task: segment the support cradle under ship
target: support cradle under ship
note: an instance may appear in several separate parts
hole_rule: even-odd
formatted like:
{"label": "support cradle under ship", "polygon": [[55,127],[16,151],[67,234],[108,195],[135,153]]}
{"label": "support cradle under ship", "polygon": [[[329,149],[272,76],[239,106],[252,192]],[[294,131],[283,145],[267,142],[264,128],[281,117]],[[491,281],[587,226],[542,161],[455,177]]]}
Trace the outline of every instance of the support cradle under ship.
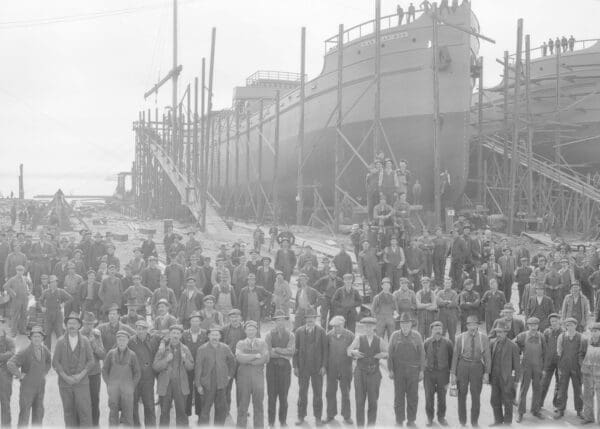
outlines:
{"label": "support cradle under ship", "polygon": [[[257,72],[248,79],[245,87],[235,87],[232,110],[221,111],[214,127],[215,142],[211,147],[214,161],[211,188],[221,201],[230,191],[247,192],[259,182],[259,168],[263,188],[270,191],[274,178],[273,141],[276,109],[274,103],[276,91],[280,91],[280,115],[278,172],[277,177],[282,215],[289,218],[294,213],[298,170],[298,137],[300,118],[299,74],[275,72]],[[397,15],[381,17],[381,101],[380,105],[382,130],[380,147],[386,157],[407,160],[410,173],[409,192],[416,179],[422,184],[421,200],[427,210],[433,206],[433,90],[432,19],[427,13],[423,13],[411,23],[399,25]],[[475,37],[440,23],[438,27],[440,126],[439,136],[441,171],[449,173],[450,183],[443,196],[443,205],[453,204],[463,193],[468,175],[469,131],[471,100],[474,81],[472,76],[480,44]],[[324,66],[320,74],[305,84],[304,185],[320,185],[320,193],[328,207],[333,205],[334,173],[334,147],[336,136],[336,119],[338,60],[336,35],[325,42]],[[374,122],[375,86],[375,48],[374,19],[346,30],[343,36],[343,119],[342,132],[367,162],[372,162],[374,153],[370,129]],[[358,201],[365,203],[365,177],[368,170],[355,156],[341,182],[341,187]],[[446,22],[479,32],[479,24],[467,1],[455,10],[441,13]],[[354,151],[342,143],[346,161]],[[260,108],[262,102],[263,125],[260,133]],[[264,143],[258,145],[259,135]]]}

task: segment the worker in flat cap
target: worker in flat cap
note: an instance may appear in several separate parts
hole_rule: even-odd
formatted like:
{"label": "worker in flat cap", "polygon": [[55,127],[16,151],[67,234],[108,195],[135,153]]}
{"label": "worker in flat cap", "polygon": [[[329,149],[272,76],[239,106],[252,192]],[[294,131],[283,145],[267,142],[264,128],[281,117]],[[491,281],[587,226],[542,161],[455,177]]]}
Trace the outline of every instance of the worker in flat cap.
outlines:
{"label": "worker in flat cap", "polygon": [[486,328],[486,332],[491,332],[495,320],[499,318],[500,313],[507,301],[504,292],[498,289],[498,281],[495,277],[489,279],[488,284],[489,290],[485,291],[481,299],[481,304],[484,314]]}
{"label": "worker in flat cap", "polygon": [[[388,351],[387,342],[376,335],[375,332],[376,320],[372,317],[364,317],[358,322],[364,327],[364,334],[356,335],[347,350],[347,355],[356,361],[356,365],[354,371],[354,384],[356,408],[356,423],[359,428],[365,426],[365,404],[367,407],[366,423],[370,426],[376,425],[377,415],[377,407],[380,385],[382,376],[380,370],[380,360],[388,358]],[[346,423],[351,424],[351,419],[345,420]]]}
{"label": "worker in flat cap", "polygon": [[394,407],[396,424],[402,425],[405,419],[410,427],[415,425],[418,402],[418,384],[422,380],[425,363],[425,355],[422,337],[413,327],[414,321],[410,313],[401,313],[398,320],[400,327],[392,336],[389,343],[388,369],[390,378],[394,381]]}
{"label": "worker in flat cap", "polygon": [[153,368],[158,374],[157,381],[158,385],[157,390],[159,396],[160,406],[160,415],[159,426],[170,426],[170,413],[172,404],[175,404],[176,426],[188,426],[188,417],[185,410],[186,398],[194,387],[189,385],[188,376],[188,372],[194,368],[194,358],[188,348],[180,341],[184,330],[182,325],[172,325],[169,329],[169,336],[164,338],[161,342],[154,359]]}
{"label": "worker in flat cap", "polygon": [[467,331],[457,335],[454,347],[453,358],[450,376],[450,384],[457,386],[458,395],[458,409],[459,421],[460,425],[466,425],[467,420],[466,403],[467,393],[471,394],[471,405],[470,420],[472,426],[477,426],[480,412],[480,396],[483,384],[488,383],[491,366],[491,357],[488,337],[479,331],[479,321],[477,316],[471,315],[466,318]]}
{"label": "worker in flat cap", "polygon": [[201,326],[205,331],[212,325],[224,326],[225,321],[222,313],[215,308],[216,301],[215,296],[211,295],[206,295],[203,299],[203,309],[199,312],[202,320],[201,322]]}
{"label": "worker in flat cap", "polygon": [[443,323],[443,335],[445,335],[447,331],[450,341],[454,342],[459,321],[458,293],[452,288],[452,280],[450,276],[445,276],[443,280],[443,288],[437,292],[436,299],[439,311],[438,314],[438,319]]}
{"label": "worker in flat cap", "polygon": [[121,287],[121,280],[117,275],[116,266],[112,266],[108,268],[108,276],[101,281],[101,285],[98,294],[100,300],[102,304],[100,310],[101,320],[107,321],[108,316],[108,309],[115,305],[121,308],[123,301],[123,291]]}
{"label": "worker in flat cap", "polygon": [[409,280],[405,277],[401,277],[399,281],[401,287],[393,293],[394,301],[396,306],[396,310],[399,315],[404,313],[408,314],[416,327],[416,295],[414,291],[410,288],[410,284]]}
{"label": "worker in flat cap", "polygon": [[452,363],[453,346],[452,342],[443,336],[443,324],[439,321],[435,321],[430,324],[431,336],[425,340],[424,344],[425,358],[425,366],[423,382],[425,394],[425,408],[427,416],[427,426],[431,428],[434,417],[435,406],[434,399],[437,394],[437,419],[440,425],[447,426],[446,415],[446,394],[449,381],[451,363]]}
{"label": "worker in flat cap", "polygon": [[480,308],[481,302],[479,293],[473,290],[474,282],[472,278],[467,278],[463,283],[463,290],[459,294],[459,307],[461,311],[461,332],[467,331],[467,318],[470,316],[477,316],[479,319]]}
{"label": "worker in flat cap", "polygon": [[154,330],[162,337],[167,336],[169,332],[170,327],[174,325],[178,324],[177,318],[169,312],[171,309],[169,301],[166,299],[159,299],[156,304],[157,311],[154,320]]}
{"label": "worker in flat cap", "polygon": [[354,334],[349,330],[344,328],[345,324],[344,316],[338,315],[329,320],[329,324],[332,328],[327,334],[327,349],[328,351],[326,365],[326,383],[327,417],[325,423],[333,421],[338,412],[337,405],[337,390],[339,385],[341,396],[341,414],[346,424],[354,424],[351,417],[350,396],[350,391],[352,379],[352,358],[347,354],[347,350],[354,340]]}
{"label": "worker in flat cap", "polygon": [[[188,319],[188,322],[190,327],[184,331],[182,336],[181,341],[189,349],[192,356],[195,360],[198,348],[209,341],[207,326],[205,329],[203,324],[206,320],[201,310],[193,312]],[[197,390],[192,388],[195,378],[194,370],[188,372],[188,378],[190,386],[190,393],[187,397],[186,404],[186,413],[188,417],[192,415],[192,405],[194,405],[194,411],[198,421],[200,418],[202,405],[200,394]],[[208,302],[210,295],[204,298],[204,303]]]}
{"label": "worker in flat cap", "polygon": [[296,256],[294,252],[290,247],[290,241],[288,237],[281,238],[282,231],[280,234],[280,249],[278,249],[275,257],[274,268],[283,272],[284,279],[289,282],[297,261]]}
{"label": "worker in flat cap", "polygon": [[558,362],[559,382],[557,401],[557,407],[554,418],[558,420],[562,418],[566,409],[568,386],[572,383],[574,406],[578,416],[582,416],[583,404],[581,388],[581,367],[579,362],[581,346],[583,337],[581,333],[576,330],[580,322],[572,317],[564,319],[565,332],[561,333],[557,340],[557,353],[559,358]]}
{"label": "worker in flat cap", "polygon": [[535,295],[530,297],[528,302],[524,304],[526,318],[534,317],[539,319],[540,322],[539,327],[539,331],[543,333],[550,325],[549,319],[549,315],[555,312],[553,301],[549,297],[545,295],[545,286],[542,284],[535,284]]}
{"label": "worker in flat cap", "polygon": [[336,290],[332,298],[331,302],[334,314],[344,316],[346,323],[345,328],[354,333],[356,328],[357,310],[362,304],[362,299],[357,289],[354,288],[354,276],[348,273],[344,275],[343,281],[344,285]]}
{"label": "worker in flat cap", "polygon": [[145,427],[156,427],[156,420],[154,398],[154,383],[155,375],[152,367],[154,359],[158,349],[161,337],[158,333],[149,333],[149,326],[146,320],[139,320],[135,326],[136,333],[130,338],[128,346],[135,354],[139,364],[141,376],[137,385],[135,386],[133,404],[133,425],[137,427],[140,426],[139,404],[140,400],[143,406]]}
{"label": "worker in flat cap", "polygon": [[276,276],[275,270],[271,266],[271,257],[267,256],[261,257],[260,265],[256,267],[255,273],[257,285],[261,286],[267,290],[268,292],[273,293]]}
{"label": "worker in flat cap", "polygon": [[518,335],[515,339],[515,343],[519,348],[521,356],[521,383],[519,397],[518,415],[516,419],[517,424],[521,422],[527,409],[526,404],[527,395],[530,384],[533,389],[531,407],[531,414],[539,419],[543,418],[540,412],[541,405],[541,384],[542,374],[545,367],[544,362],[546,355],[546,344],[545,339],[539,331],[539,319],[535,317],[528,317],[527,322],[528,330]]}
{"label": "worker in flat cap", "polygon": [[211,410],[214,404],[214,426],[223,426],[227,415],[227,408],[226,392],[228,383],[235,373],[235,358],[229,347],[220,341],[222,326],[212,324],[208,329],[208,342],[199,347],[196,355],[194,375],[195,373],[195,390],[203,397],[202,410],[199,419],[199,424],[204,425],[210,425],[209,418]]}
{"label": "worker in flat cap", "polygon": [[179,262],[175,255],[172,255],[170,262],[165,268],[164,272],[167,282],[167,287],[173,290],[177,299],[179,299],[182,292],[185,288],[186,279],[193,277],[196,281],[196,287],[200,290],[202,290],[207,281],[205,270],[199,263],[198,257],[194,255],[190,255],[190,266],[187,268]]}
{"label": "worker in flat cap", "polygon": [[308,386],[312,385],[313,401],[313,412],[317,426],[322,424],[321,418],[323,405],[322,394],[323,378],[325,372],[327,353],[327,340],[325,330],[316,324],[317,312],[312,308],[308,308],[304,314],[305,325],[295,330],[295,353],[293,357],[293,363],[294,373],[298,378],[299,387],[298,400],[298,425],[302,424],[307,415],[308,397]]}
{"label": "worker in flat cap", "polygon": [[438,308],[435,293],[431,288],[431,279],[427,276],[423,276],[420,280],[421,286],[420,290],[415,293],[417,313],[417,324],[418,330],[423,339],[429,338],[430,334],[430,326],[438,317]]}
{"label": "worker in flat cap", "polygon": [[193,312],[201,310],[204,304],[203,300],[204,296],[203,292],[197,288],[195,277],[188,277],[186,281],[186,288],[182,293],[178,303],[178,308],[176,312],[176,315],[180,323],[183,323],[184,328],[189,328],[189,317]]}
{"label": "worker in flat cap", "polygon": [[172,289],[168,287],[167,279],[165,275],[162,275],[159,281],[159,288],[152,292],[152,296],[150,301],[151,307],[151,313],[154,318],[158,314],[158,310],[157,306],[159,301],[165,299],[168,304],[170,309],[177,310],[177,301],[175,293]]}
{"label": "worker in flat cap", "polygon": [[496,334],[494,329],[498,323],[503,323],[509,328],[507,332],[507,339],[514,340],[518,334],[525,331],[525,323],[521,320],[514,317],[514,306],[510,303],[506,303],[503,308],[501,312],[501,317],[496,320],[492,326],[492,330],[489,334],[489,338],[494,338]]}
{"label": "worker in flat cap", "polygon": [[[142,284],[140,274],[136,274],[132,276],[133,284],[125,289],[122,298],[126,303],[127,307],[135,305],[136,312],[139,316],[146,317],[146,306],[153,296],[153,292],[148,288]],[[134,321],[132,327],[136,325]]]}
{"label": "worker in flat cap", "polygon": [[271,294],[262,287],[256,285],[256,275],[250,272],[247,277],[247,285],[241,289],[239,296],[239,307],[242,313],[242,317],[245,322],[251,320],[256,321],[260,329],[260,324],[262,309],[266,303],[270,302],[270,298]]}
{"label": "worker in flat cap", "polygon": [[56,276],[49,276],[49,285],[47,289],[43,291],[39,301],[43,314],[44,319],[45,343],[46,347],[51,350],[52,341],[51,339],[53,332],[56,336],[56,340],[63,335],[63,327],[64,319],[62,305],[70,301],[73,297],[63,289],[59,289]]}
{"label": "worker in flat cap", "polygon": [[553,378],[555,379],[555,383],[552,403],[555,410],[557,407],[559,374],[558,373],[558,364],[559,358],[557,352],[557,344],[558,338],[563,331],[563,330],[559,313],[553,313],[548,316],[550,326],[543,333],[546,343],[546,356],[544,360],[545,366],[542,381],[542,385],[541,402],[543,406],[548,391]]}
{"label": "worker in flat cap", "polygon": [[88,339],[79,332],[82,322],[78,313],[72,313],[65,317],[67,333],[58,340],[54,350],[52,364],[58,376],[59,391],[63,406],[64,423],[66,427],[92,427],[91,403],[88,372],[94,367],[95,362],[92,348]]}
{"label": "worker in flat cap", "polygon": [[516,386],[518,382],[520,374],[520,368],[519,347],[513,342],[508,339],[506,334],[510,326],[505,323],[501,322],[495,326],[496,336],[490,341],[491,359],[491,370],[490,375],[491,395],[490,402],[493,410],[494,418],[493,426],[508,425],[512,424],[513,414],[513,405],[516,395]]}
{"label": "worker in flat cap", "polygon": [[12,332],[13,336],[19,334],[24,335],[27,322],[27,310],[29,291],[29,281],[25,276],[25,267],[19,264],[16,268],[16,274],[7,281],[4,286],[4,291],[6,291],[10,297],[9,303]]}
{"label": "worker in flat cap", "polygon": [[18,427],[28,426],[31,418],[31,422],[32,426],[42,426],[44,414],[44,400],[46,376],[51,367],[51,361],[52,357],[49,349],[45,347],[43,343],[45,335],[43,328],[38,325],[34,325],[29,332],[30,343],[27,347],[23,348],[10,358],[6,364],[7,369],[16,378],[20,381],[19,412]]}
{"label": "worker in flat cap", "polygon": [[275,323],[275,327],[268,332],[265,337],[265,342],[268,348],[270,358],[266,366],[267,396],[268,394],[268,423],[269,427],[274,427],[276,416],[277,401],[279,406],[278,420],[281,427],[287,426],[288,394],[291,382],[291,360],[294,354],[295,348],[295,337],[288,327],[289,323],[289,317],[281,310],[276,310],[272,319]]}
{"label": "worker in flat cap", "polygon": [[[232,308],[227,314],[229,322],[223,328],[221,334],[221,341],[228,346],[235,356],[237,343],[246,337],[244,327],[242,323],[241,312],[238,308]],[[239,365],[236,360],[235,372],[233,378],[229,380],[226,392],[227,406],[228,413],[229,413],[231,404],[231,393],[233,389],[233,385],[234,381],[237,377],[237,369]]]}
{"label": "worker in flat cap", "polygon": [[[583,424],[589,423],[600,422],[600,323],[594,322],[589,325],[590,337],[582,339],[582,346],[581,353],[582,359],[581,368],[583,387]],[[594,407],[596,408],[594,413]]]}
{"label": "worker in flat cap", "polygon": [[81,302],[82,310],[92,312],[98,317],[100,308],[102,303],[99,297],[99,292],[101,285],[96,276],[96,272],[90,269],[86,273],[86,280],[80,284]]}
{"label": "worker in flat cap", "polygon": [[381,268],[379,264],[379,260],[375,249],[371,247],[369,241],[364,240],[361,245],[362,249],[359,255],[357,263],[358,264],[359,272],[362,278],[363,285],[368,285],[371,291],[371,296],[373,297],[378,293],[381,282]]}
{"label": "worker in flat cap", "polygon": [[376,318],[377,322],[375,331],[378,337],[385,338],[390,339],[392,334],[395,330],[394,312],[396,308],[393,296],[391,292],[391,280],[386,276],[382,281],[381,291],[375,296],[372,302],[371,311],[372,315]]}
{"label": "worker in flat cap", "polygon": [[129,332],[120,330],[116,334],[116,347],[110,350],[106,355],[102,370],[102,376],[107,386],[109,413],[109,425],[115,427],[122,423],[128,426],[133,426],[133,418],[134,396],[135,387],[141,378],[141,370],[135,352],[128,347],[130,336]]}
{"label": "worker in flat cap", "polygon": [[142,307],[135,298],[128,300],[126,305],[127,309],[127,314],[120,317],[120,322],[128,326],[135,331],[136,321],[145,319],[145,317],[138,314],[138,310]]}
{"label": "worker in flat cap", "polygon": [[301,272],[298,277],[297,290],[295,300],[295,305],[294,332],[296,330],[305,324],[305,314],[309,311],[314,311],[322,300],[321,294],[315,289],[308,285],[308,279],[306,274]]}
{"label": "worker in flat cap", "polygon": [[258,325],[256,321],[252,320],[245,321],[244,329],[247,338],[237,341],[235,355],[238,365],[236,378],[237,400],[237,426],[243,428],[247,427],[248,410],[251,400],[253,407],[253,428],[264,428],[264,408],[263,404],[264,396],[264,367],[269,358],[268,346],[263,339],[257,337],[258,332]]}
{"label": "worker in flat cap", "polygon": [[94,313],[85,311],[82,316],[82,326],[79,333],[84,337],[88,339],[93,352],[94,364],[92,368],[88,371],[89,387],[90,393],[92,422],[93,426],[98,426],[99,422],[100,408],[101,366],[100,361],[104,359],[106,355],[106,351],[103,344],[101,334],[99,330],[95,328],[97,323],[97,319]]}
{"label": "worker in flat cap", "polygon": [[569,318],[573,318],[577,320],[577,331],[582,332],[586,329],[587,321],[591,314],[590,309],[590,305],[588,299],[582,294],[579,282],[576,281],[571,284],[571,293],[566,295],[563,301],[561,314],[564,321]]}
{"label": "worker in flat cap", "polygon": [[121,330],[126,331],[131,335],[135,334],[135,331],[128,325],[120,321],[120,306],[115,303],[107,308],[107,312],[108,322],[100,323],[97,328],[100,332],[105,350],[111,350],[116,344],[116,333]]}
{"label": "worker in flat cap", "polygon": [[405,262],[405,257],[403,249],[399,246],[397,237],[393,236],[390,240],[390,245],[384,249],[383,258],[386,268],[386,276],[391,282],[393,291],[397,290],[399,287],[399,280],[402,276],[402,272]]}

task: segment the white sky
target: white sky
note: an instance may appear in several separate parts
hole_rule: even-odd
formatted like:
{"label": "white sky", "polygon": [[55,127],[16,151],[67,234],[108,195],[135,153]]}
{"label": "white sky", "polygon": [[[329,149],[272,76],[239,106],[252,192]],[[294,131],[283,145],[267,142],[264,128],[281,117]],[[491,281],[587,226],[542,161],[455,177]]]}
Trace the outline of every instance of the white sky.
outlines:
{"label": "white sky", "polygon": [[[85,193],[82,179],[97,177],[100,182],[119,171],[130,169],[133,158],[133,134],[130,126],[140,108],[155,108],[154,96],[145,104],[143,95],[171,66],[172,21],[171,0],[1,0],[0,6],[0,191],[17,190],[18,163],[25,163],[26,192],[52,192],[59,187]],[[183,66],[179,93],[200,73],[201,57],[209,57],[211,27],[217,27],[214,100],[216,108],[230,107],[233,86],[243,84],[247,76],[260,69],[299,71],[300,26],[307,26],[307,70],[310,79],[318,74],[322,68],[323,40],[337,33],[339,22],[348,27],[370,19],[374,13],[374,0],[180,0],[179,61]],[[483,41],[480,53],[485,59],[485,84],[492,85],[499,81],[500,66],[495,61],[506,50],[515,51],[517,18],[525,18],[524,31],[531,34],[533,47],[546,38],[573,34],[577,39],[600,38],[597,21],[600,11],[600,0],[473,0],[473,9],[479,19],[482,33],[497,40],[496,46]],[[38,20],[125,10],[134,10],[99,18],[40,25]],[[170,103],[170,85],[166,85],[157,101],[160,108]],[[382,0],[382,14],[394,13],[398,1]],[[114,182],[94,187],[95,192],[111,193]],[[409,0],[400,0],[405,9]]]}

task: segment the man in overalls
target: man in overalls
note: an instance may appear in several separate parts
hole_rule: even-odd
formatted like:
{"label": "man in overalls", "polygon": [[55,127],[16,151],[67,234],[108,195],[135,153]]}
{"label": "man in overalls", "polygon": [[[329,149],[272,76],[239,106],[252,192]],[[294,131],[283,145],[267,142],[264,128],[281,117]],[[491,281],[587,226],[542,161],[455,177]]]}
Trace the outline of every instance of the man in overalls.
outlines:
{"label": "man in overalls", "polygon": [[594,395],[596,404],[596,422],[600,422],[600,323],[596,322],[589,326],[591,337],[583,339],[581,353],[583,357],[581,369],[583,380],[583,401],[584,405],[583,410],[583,424],[594,422]]}
{"label": "man in overalls", "polygon": [[102,376],[107,386],[109,411],[109,425],[113,427],[118,426],[120,422],[128,426],[133,426],[134,390],[141,377],[141,372],[135,352],[128,348],[130,334],[125,331],[118,331],[116,335],[116,347],[109,351],[104,360],[104,364],[102,370]]}
{"label": "man in overalls", "polygon": [[238,366],[236,383],[237,387],[237,402],[238,406],[237,415],[237,426],[243,428],[247,427],[248,410],[251,399],[253,407],[253,427],[258,429],[264,427],[264,409],[263,405],[264,393],[264,367],[269,358],[268,348],[264,340],[257,338],[258,330],[258,325],[255,321],[251,320],[245,323],[245,332],[247,337],[237,342],[235,357],[240,366]]}
{"label": "man in overalls", "polygon": [[[363,324],[366,330],[365,334],[355,336],[347,350],[347,355],[357,361],[354,373],[354,379],[357,427],[364,427],[365,421],[365,402],[368,402],[367,409],[367,423],[370,427],[376,424],[377,414],[377,406],[382,376],[380,371],[379,364],[380,360],[388,358],[388,347],[386,341],[375,334],[375,330],[376,320],[371,317],[362,318],[359,323]],[[352,424],[352,421],[344,421],[348,424]],[[389,376],[393,376],[392,369]]]}
{"label": "man in overalls", "polygon": [[540,419],[544,419],[540,412],[541,405],[541,382],[543,370],[545,368],[544,361],[546,354],[546,344],[543,336],[538,330],[540,320],[534,317],[530,317],[527,321],[529,330],[521,333],[516,337],[515,342],[519,347],[522,356],[521,361],[521,384],[519,396],[518,414],[516,422],[520,423],[526,410],[526,405],[527,393],[531,383],[533,391],[531,410],[532,415]]}
{"label": "man in overalls", "polygon": [[391,292],[391,284],[390,279],[386,277],[382,281],[382,291],[373,298],[371,311],[377,322],[375,330],[378,337],[385,338],[390,339],[392,334],[395,330],[394,312],[396,308],[393,296]]}
{"label": "man in overalls", "polygon": [[558,365],[559,377],[559,390],[557,402],[557,410],[554,419],[561,419],[564,415],[564,411],[566,408],[568,387],[570,381],[573,387],[574,406],[578,416],[582,416],[583,403],[581,395],[581,368],[579,362],[579,355],[581,347],[582,335],[576,331],[578,324],[577,318],[567,318],[564,322],[567,331],[560,334],[557,340],[557,353],[559,357]]}
{"label": "man in overalls", "polygon": [[[396,291],[393,294],[394,301],[396,306],[396,310],[399,315],[406,313],[409,315],[412,320],[414,320],[416,313],[416,295],[414,291],[409,288],[409,282],[407,278],[403,277],[400,280],[400,288]],[[414,324],[416,327],[416,320]]]}
{"label": "man in overalls", "polygon": [[449,339],[454,343],[457,328],[459,320],[458,293],[452,288],[452,279],[448,276],[444,277],[443,289],[437,292],[436,301],[439,309],[438,318],[443,325],[443,335],[445,336],[447,331]]}
{"label": "man in overalls", "polygon": [[467,393],[471,393],[471,426],[477,426],[480,412],[480,396],[483,383],[488,384],[491,362],[491,358],[488,337],[478,331],[479,323],[477,316],[471,315],[466,319],[467,331],[457,336],[454,349],[450,380],[450,385],[457,385],[458,395],[458,407],[459,423],[464,426],[467,422],[466,403]]}

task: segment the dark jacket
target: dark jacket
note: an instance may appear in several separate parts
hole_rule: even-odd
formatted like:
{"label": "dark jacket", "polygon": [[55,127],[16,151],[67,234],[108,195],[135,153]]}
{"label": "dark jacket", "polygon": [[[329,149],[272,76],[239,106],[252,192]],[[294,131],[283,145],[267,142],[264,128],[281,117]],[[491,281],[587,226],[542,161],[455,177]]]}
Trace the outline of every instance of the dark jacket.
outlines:
{"label": "dark jacket", "polygon": [[[507,333],[507,339],[514,340],[518,334],[525,331],[524,321],[514,318],[513,318],[511,322],[511,326],[509,331]],[[505,319],[502,317],[495,320],[490,333],[489,336],[490,339],[496,337],[496,333],[495,328],[501,323],[506,323]]]}
{"label": "dark jacket", "polygon": [[[239,303],[240,309],[242,313],[242,319],[246,321],[248,314],[248,299],[249,287],[247,286],[240,291],[239,299]],[[265,303],[271,295],[266,289],[262,287],[257,285],[255,288],[258,299],[261,306]]]}
{"label": "dark jacket", "polygon": [[[153,368],[158,374],[157,392],[160,397],[166,395],[168,387],[170,383],[170,372],[174,370],[174,366],[175,358],[169,362],[167,359],[169,352],[173,352],[171,345],[167,344],[163,349],[159,349],[154,358]],[[188,395],[193,387],[189,385],[187,372],[194,368],[194,360],[188,348],[182,343],[179,344],[180,349],[179,370],[176,376],[179,380],[179,385],[183,395]]]}
{"label": "dark jacket", "polygon": [[[509,386],[519,379],[520,370],[519,347],[509,339],[505,338],[503,347],[500,352],[503,355],[499,357],[501,378],[503,383]],[[495,338],[490,341],[491,359],[491,373],[497,370],[494,366],[494,355],[500,339]],[[514,370],[515,377],[513,378],[513,372]]]}
{"label": "dark jacket", "polygon": [[228,385],[229,379],[235,375],[236,364],[236,360],[232,352],[228,346],[222,343],[218,343],[215,349],[209,342],[200,347],[197,351],[195,363],[195,382],[196,386],[201,386],[208,390],[213,384],[212,372],[214,368],[216,383],[215,389],[223,389]]}
{"label": "dark jacket", "polygon": [[[310,305],[315,309],[318,305],[320,297],[321,299],[321,294],[315,289],[309,286],[306,286],[306,291],[308,300]],[[295,311],[297,311],[299,304],[299,299],[301,291],[301,290],[302,289],[298,288],[296,293],[295,300]]]}
{"label": "dark jacket", "polygon": [[324,329],[317,325],[313,326],[311,335],[307,331],[307,325],[298,328],[295,332],[295,352],[293,358],[293,367],[299,371],[300,376],[306,376],[318,373],[320,369],[326,367],[327,359],[327,335]]}
{"label": "dark jacket", "polygon": [[[32,344],[30,344],[25,348],[20,350],[18,353],[11,357],[7,363],[7,368],[16,378],[20,378],[20,374],[25,374],[25,377],[21,381],[22,389],[27,386],[38,386],[45,381],[31,378],[40,376],[36,374],[29,375],[32,363],[35,358],[34,348]],[[45,374],[46,376],[51,367],[52,358],[51,353],[46,346],[42,345],[41,347],[42,351],[42,360],[45,365]]]}
{"label": "dark jacket", "polygon": [[265,288],[268,292],[272,293],[274,289],[275,277],[275,270],[269,266],[265,271],[265,266],[259,266],[256,271],[255,276],[256,274],[256,284]]}
{"label": "dark jacket", "polygon": [[52,361],[52,365],[59,376],[59,387],[65,387],[69,386],[62,375],[72,376],[80,373],[86,369],[86,375],[77,385],[89,385],[89,379],[87,374],[93,367],[95,363],[92,348],[88,339],[79,333],[78,343],[74,351],[70,350],[70,346],[68,338],[68,334],[66,334],[57,340]]}

